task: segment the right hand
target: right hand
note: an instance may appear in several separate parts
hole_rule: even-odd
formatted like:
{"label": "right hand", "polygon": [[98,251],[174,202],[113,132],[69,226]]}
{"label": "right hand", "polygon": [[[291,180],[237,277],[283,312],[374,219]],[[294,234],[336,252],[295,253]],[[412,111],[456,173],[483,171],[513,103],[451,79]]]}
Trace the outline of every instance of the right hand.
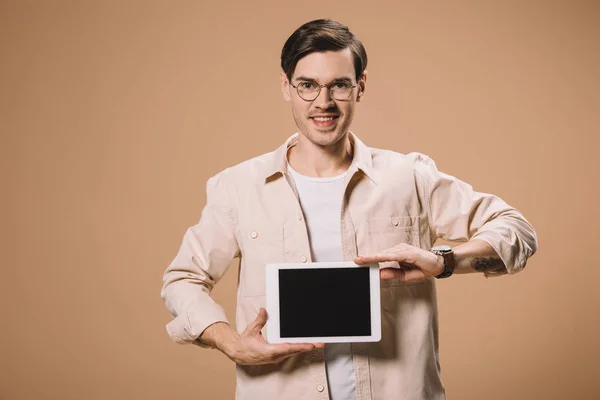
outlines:
{"label": "right hand", "polygon": [[258,365],[263,364],[278,363],[282,361],[286,358],[296,354],[324,347],[324,343],[294,343],[272,344],[266,343],[261,331],[267,320],[267,314],[265,308],[260,308],[257,318],[247,326],[243,333],[238,338],[227,345],[224,352],[231,360],[241,365]]}

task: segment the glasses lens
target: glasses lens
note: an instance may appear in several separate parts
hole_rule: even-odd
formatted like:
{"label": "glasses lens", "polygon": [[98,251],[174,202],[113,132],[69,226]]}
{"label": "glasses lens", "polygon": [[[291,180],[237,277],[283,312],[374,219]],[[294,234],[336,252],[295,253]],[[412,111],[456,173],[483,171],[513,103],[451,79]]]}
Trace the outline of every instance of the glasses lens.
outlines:
{"label": "glasses lens", "polygon": [[316,83],[312,82],[300,82],[297,87],[298,94],[305,100],[311,101],[317,98],[320,91],[320,87]]}
{"label": "glasses lens", "polygon": [[330,90],[333,98],[339,100],[344,100],[350,97],[353,88],[351,84],[343,82],[341,82],[333,85]]}

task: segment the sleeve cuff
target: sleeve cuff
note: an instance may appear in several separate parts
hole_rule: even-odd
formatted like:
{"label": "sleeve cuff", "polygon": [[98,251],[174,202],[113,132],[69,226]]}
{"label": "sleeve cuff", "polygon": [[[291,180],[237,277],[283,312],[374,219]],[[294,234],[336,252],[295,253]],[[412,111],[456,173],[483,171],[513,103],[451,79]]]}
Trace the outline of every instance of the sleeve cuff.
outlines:
{"label": "sleeve cuff", "polygon": [[166,329],[169,336],[176,344],[193,344],[205,348],[213,348],[213,347],[200,342],[198,338],[204,331],[208,327],[213,324],[219,322],[230,324],[224,312],[220,306],[219,309],[212,310],[212,313],[203,313],[200,315],[197,313],[191,314],[183,314],[178,316],[166,325]]}

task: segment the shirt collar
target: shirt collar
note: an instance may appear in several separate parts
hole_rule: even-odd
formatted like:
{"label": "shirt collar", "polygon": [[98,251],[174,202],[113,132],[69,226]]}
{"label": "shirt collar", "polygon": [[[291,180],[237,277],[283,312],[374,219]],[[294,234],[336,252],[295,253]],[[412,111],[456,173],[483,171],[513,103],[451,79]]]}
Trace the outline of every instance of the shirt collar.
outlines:
{"label": "shirt collar", "polygon": [[[372,158],[370,150],[351,130],[348,135],[351,144],[353,148],[353,160],[348,170],[360,170],[366,175],[375,183]],[[286,175],[288,160],[287,156],[289,148],[297,144],[299,132],[297,132],[287,138],[280,147],[275,150],[273,158],[266,164],[264,179],[266,180],[276,174]]]}

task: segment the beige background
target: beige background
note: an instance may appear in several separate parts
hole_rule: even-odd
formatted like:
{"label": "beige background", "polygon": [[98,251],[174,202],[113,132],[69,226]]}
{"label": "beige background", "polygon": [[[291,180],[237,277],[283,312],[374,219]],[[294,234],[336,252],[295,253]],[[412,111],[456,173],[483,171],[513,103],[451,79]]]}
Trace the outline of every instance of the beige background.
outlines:
{"label": "beige background", "polygon": [[[495,193],[523,212],[537,230],[541,246],[522,274],[487,280],[481,276],[457,276],[439,284],[442,372],[449,399],[600,399],[600,290],[598,217],[600,76],[600,3],[596,1],[540,1],[350,2],[238,3],[118,1],[0,1],[0,106],[2,197],[2,243],[0,358],[0,399],[232,399],[234,394],[234,365],[220,353],[172,343],[163,328],[170,318],[159,296],[162,273],[176,253],[186,228],[197,221],[205,201],[205,180],[222,169],[278,147],[295,129],[289,105],[282,100],[279,87],[279,55],[285,39],[302,23],[320,17],[332,17],[348,25],[364,41],[369,57],[367,90],[352,128],[367,145],[403,152],[419,151],[434,157],[440,169],[472,184],[476,190]],[[237,262],[213,292],[233,320]]]}

